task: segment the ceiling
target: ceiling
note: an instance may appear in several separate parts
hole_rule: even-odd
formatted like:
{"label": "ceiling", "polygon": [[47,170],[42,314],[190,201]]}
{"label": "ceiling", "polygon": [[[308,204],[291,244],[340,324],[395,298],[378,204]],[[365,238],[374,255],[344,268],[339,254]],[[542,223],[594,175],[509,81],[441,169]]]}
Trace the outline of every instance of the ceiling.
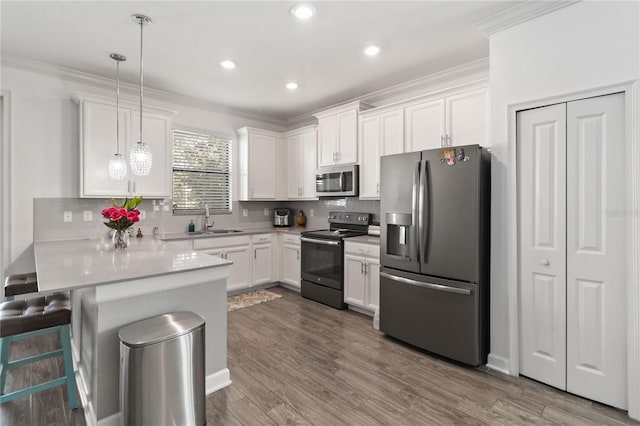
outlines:
{"label": "ceiling", "polygon": [[[139,12],[150,17],[154,23],[144,29],[144,50],[145,86],[241,110],[267,114],[275,118],[288,119],[442,70],[488,56],[488,39],[473,27],[474,23],[520,3],[508,1],[313,1],[317,14],[308,21],[299,21],[289,11],[298,2],[284,1],[121,1],[1,1],[1,38],[2,54],[22,57],[109,78],[115,77],[115,63],[107,55],[112,52],[124,54],[129,59],[121,65],[121,80],[135,84],[138,80],[140,29],[130,16]],[[381,51],[377,57],[366,57],[361,51],[369,43],[379,44]],[[223,69],[219,63],[230,58],[238,64],[234,70]],[[288,91],[284,84],[294,80],[300,85],[296,91]]]}

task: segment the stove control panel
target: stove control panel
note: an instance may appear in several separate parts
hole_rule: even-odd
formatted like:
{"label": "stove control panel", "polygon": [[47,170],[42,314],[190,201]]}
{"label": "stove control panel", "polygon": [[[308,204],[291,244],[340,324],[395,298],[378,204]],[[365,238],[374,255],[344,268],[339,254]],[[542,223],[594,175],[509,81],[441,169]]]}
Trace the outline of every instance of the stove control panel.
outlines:
{"label": "stove control panel", "polygon": [[328,218],[329,223],[351,224],[356,225],[370,225],[372,216],[370,213],[346,212],[330,212]]}

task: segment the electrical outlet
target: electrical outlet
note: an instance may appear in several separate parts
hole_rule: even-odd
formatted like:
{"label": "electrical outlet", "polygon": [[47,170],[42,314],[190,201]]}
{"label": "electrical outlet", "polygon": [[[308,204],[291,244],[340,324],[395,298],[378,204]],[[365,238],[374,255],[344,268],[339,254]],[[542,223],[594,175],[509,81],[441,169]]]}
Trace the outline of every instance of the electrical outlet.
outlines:
{"label": "electrical outlet", "polygon": [[83,213],[83,220],[86,221],[92,221],[93,219],[92,211],[90,210],[84,210]]}
{"label": "electrical outlet", "polygon": [[269,216],[269,208],[264,208],[264,216]]}
{"label": "electrical outlet", "polygon": [[314,216],[314,209],[309,209],[309,216],[312,217]]}
{"label": "electrical outlet", "polygon": [[243,217],[248,217],[248,209],[244,208],[243,207],[242,212]]}
{"label": "electrical outlet", "polygon": [[146,211],[144,210],[140,210],[140,214],[139,216],[140,220],[144,220],[146,217]]}
{"label": "electrical outlet", "polygon": [[72,222],[73,218],[72,217],[72,212],[70,211],[64,211],[63,216],[64,223],[65,222]]}

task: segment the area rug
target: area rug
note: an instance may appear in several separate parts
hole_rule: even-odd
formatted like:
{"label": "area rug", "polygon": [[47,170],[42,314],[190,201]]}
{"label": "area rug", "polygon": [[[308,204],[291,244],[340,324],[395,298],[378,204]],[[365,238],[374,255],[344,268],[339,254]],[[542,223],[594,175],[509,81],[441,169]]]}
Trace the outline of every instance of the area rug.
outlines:
{"label": "area rug", "polygon": [[231,297],[228,298],[227,305],[227,310],[230,312],[239,309],[270,301],[282,297],[282,296],[273,292],[266,290],[259,290]]}

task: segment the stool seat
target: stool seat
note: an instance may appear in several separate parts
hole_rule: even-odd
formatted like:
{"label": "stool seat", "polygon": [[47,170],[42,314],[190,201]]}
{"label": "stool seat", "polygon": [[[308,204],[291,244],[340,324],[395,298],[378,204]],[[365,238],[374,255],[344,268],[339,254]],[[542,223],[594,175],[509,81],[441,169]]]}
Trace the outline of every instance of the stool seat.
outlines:
{"label": "stool seat", "polygon": [[4,289],[4,293],[5,297],[9,297],[22,294],[38,292],[38,287],[37,276],[35,272],[29,272],[31,273],[15,274],[10,276],[5,280]]}
{"label": "stool seat", "polygon": [[0,304],[0,337],[10,336],[33,331],[62,325],[69,324],[71,320],[71,308],[68,296],[61,294],[54,294],[54,295],[42,297],[37,297],[29,299],[4,302]]}

